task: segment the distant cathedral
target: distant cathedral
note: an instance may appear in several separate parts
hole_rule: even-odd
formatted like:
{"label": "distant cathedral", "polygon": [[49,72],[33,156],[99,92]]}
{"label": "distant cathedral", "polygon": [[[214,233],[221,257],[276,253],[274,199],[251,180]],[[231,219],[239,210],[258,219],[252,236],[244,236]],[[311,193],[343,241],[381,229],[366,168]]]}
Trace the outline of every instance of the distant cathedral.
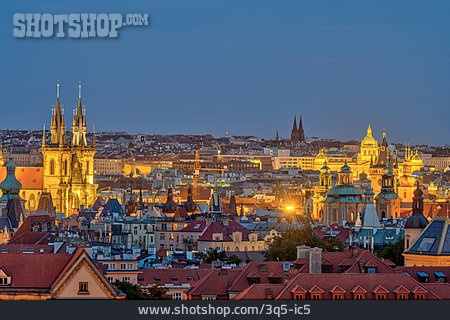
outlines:
{"label": "distant cathedral", "polygon": [[96,198],[96,192],[98,185],[94,184],[94,165],[95,143],[94,133],[92,131],[92,138],[89,144],[87,138],[86,111],[82,104],[81,95],[81,83],[78,89],[78,103],[74,113],[72,127],[71,138],[69,142],[66,135],[66,130],[64,116],[64,110],[61,106],[60,99],[60,86],[58,82],[57,89],[56,105],[52,110],[52,114],[50,130],[50,143],[46,142],[45,127],[43,133],[42,142],[43,164],[44,169],[43,186],[43,191],[51,193],[55,207],[57,212],[63,213],[67,216],[72,214],[82,206],[87,207],[92,206]]}
{"label": "distant cathedral", "polygon": [[299,142],[304,142],[305,140],[305,135],[302,121],[302,117],[300,115],[299,124],[297,128],[297,120],[296,116],[294,116],[294,120],[293,127],[291,133],[291,141],[294,145],[295,144]]}

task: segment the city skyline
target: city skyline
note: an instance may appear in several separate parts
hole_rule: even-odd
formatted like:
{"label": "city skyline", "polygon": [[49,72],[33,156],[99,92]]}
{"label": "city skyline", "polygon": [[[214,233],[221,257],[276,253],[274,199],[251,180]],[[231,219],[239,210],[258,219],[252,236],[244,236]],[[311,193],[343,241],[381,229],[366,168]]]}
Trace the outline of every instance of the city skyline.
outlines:
{"label": "city skyline", "polygon": [[82,12],[88,2],[82,1],[68,5],[48,1],[35,5],[31,2],[1,4],[0,36],[4,45],[4,58],[0,63],[5,76],[0,80],[2,91],[2,108],[11,112],[4,112],[0,120],[1,128],[40,129],[49,116],[48,109],[55,101],[54,83],[59,79],[62,85],[61,98],[67,112],[76,102],[78,81],[82,80],[89,121],[101,132],[106,130],[163,134],[211,134],[222,137],[227,130],[230,135],[251,135],[272,139],[278,130],[281,137],[289,137],[293,115],[303,116],[306,135],[343,140],[359,139],[370,122],[378,139],[385,127],[390,142],[439,145],[448,144],[449,93],[445,85],[449,82],[449,44],[441,39],[448,38],[450,24],[445,18],[450,6],[444,4],[432,6],[416,1],[400,4],[382,3],[372,6],[350,1],[341,7],[331,2],[321,5],[287,2],[278,7],[262,2],[256,6],[252,1],[232,7],[225,2],[200,2],[194,6],[180,4],[177,0],[162,4],[158,2],[130,2],[125,6],[115,1],[90,5],[90,10],[100,12],[138,12],[150,14],[151,26],[124,29],[118,39],[17,39],[12,36],[12,15],[16,12]]}

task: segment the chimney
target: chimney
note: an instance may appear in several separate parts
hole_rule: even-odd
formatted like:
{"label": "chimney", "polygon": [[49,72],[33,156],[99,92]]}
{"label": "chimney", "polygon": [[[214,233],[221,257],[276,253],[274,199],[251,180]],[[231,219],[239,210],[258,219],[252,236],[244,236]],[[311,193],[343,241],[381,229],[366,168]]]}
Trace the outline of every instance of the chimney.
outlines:
{"label": "chimney", "polygon": [[309,264],[309,273],[312,274],[320,274],[322,271],[322,250],[324,249],[315,247],[310,249]]}
{"label": "chimney", "polygon": [[265,291],[265,299],[268,300],[273,300],[273,294],[271,289],[270,288],[266,288]]}
{"label": "chimney", "polygon": [[310,247],[308,246],[303,245],[301,246],[297,246],[297,259],[309,259],[309,255]]}

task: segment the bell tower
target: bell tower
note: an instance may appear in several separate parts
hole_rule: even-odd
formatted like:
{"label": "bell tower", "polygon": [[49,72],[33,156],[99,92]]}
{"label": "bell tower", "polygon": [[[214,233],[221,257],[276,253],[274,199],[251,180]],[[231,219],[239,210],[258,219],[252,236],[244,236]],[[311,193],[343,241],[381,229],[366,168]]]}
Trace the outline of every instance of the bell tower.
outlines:
{"label": "bell tower", "polygon": [[60,101],[60,85],[58,81],[57,88],[56,104],[52,112],[50,131],[50,142],[46,143],[45,128],[42,140],[42,146],[44,173],[43,188],[45,192],[50,192],[54,201],[57,213],[63,213],[67,216],[71,215],[81,207],[88,207],[92,205],[96,198],[96,194],[97,186],[94,182],[94,162],[95,146],[94,135],[92,135],[92,143],[88,144],[86,136],[87,135],[85,110],[82,105],[81,98],[81,84],[79,84],[78,91],[78,103],[73,120],[71,140],[70,145],[67,140],[64,119],[64,113]]}

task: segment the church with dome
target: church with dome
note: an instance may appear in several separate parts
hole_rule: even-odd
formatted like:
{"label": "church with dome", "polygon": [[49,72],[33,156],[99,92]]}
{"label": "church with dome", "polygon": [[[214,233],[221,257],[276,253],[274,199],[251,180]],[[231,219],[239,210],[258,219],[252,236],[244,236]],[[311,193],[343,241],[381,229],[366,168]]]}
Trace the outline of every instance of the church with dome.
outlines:
{"label": "church with dome", "polygon": [[322,222],[328,225],[337,224],[341,225],[345,222],[354,222],[356,219],[359,212],[361,212],[365,202],[363,196],[363,191],[358,187],[353,184],[353,175],[350,167],[349,167],[346,162],[339,172],[337,185],[329,189],[325,194],[325,198],[323,201],[323,217],[319,217]]}

